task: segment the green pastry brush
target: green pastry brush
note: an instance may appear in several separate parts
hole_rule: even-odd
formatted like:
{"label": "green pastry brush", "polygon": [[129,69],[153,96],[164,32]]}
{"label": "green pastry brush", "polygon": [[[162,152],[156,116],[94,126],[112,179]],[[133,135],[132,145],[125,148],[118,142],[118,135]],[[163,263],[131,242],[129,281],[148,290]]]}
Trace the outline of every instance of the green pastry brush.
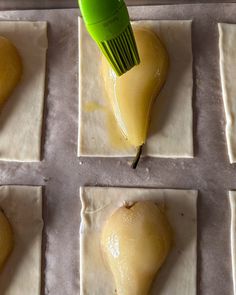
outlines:
{"label": "green pastry brush", "polygon": [[140,63],[138,52],[134,36],[130,22],[127,8],[124,0],[79,0],[80,9],[88,32],[95,41],[107,59],[118,76],[123,74],[134,66]]}

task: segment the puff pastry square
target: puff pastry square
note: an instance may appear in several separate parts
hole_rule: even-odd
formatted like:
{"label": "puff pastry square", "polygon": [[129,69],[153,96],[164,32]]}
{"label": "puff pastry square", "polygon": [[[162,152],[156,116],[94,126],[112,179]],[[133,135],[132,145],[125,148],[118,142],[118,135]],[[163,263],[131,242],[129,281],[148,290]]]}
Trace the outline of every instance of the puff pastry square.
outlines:
{"label": "puff pastry square", "polygon": [[41,295],[41,256],[43,220],[42,217],[42,187],[18,186],[0,186],[0,208],[2,208],[12,226],[14,235],[14,249],[6,264],[0,274],[0,295]]}
{"label": "puff pastry square", "polygon": [[236,191],[230,191],[229,193],[229,197],[231,212],[231,225],[230,229],[231,241],[231,249],[232,267],[233,285],[234,294],[236,294]]}
{"label": "puff pastry square", "polygon": [[236,163],[236,86],[235,82],[236,78],[236,46],[235,48],[236,40],[236,24],[230,24],[218,23],[219,35],[219,39],[220,61],[220,68],[221,80],[223,99],[226,117],[226,136],[228,152],[230,163]]}
{"label": "puff pastry square", "polygon": [[40,161],[41,155],[41,147],[42,127],[44,99],[45,77],[47,42],[47,22],[9,21],[0,21],[0,35],[5,37],[12,41],[18,50],[23,62],[23,77],[11,96],[8,100],[0,114],[0,160],[27,162],[31,162]]}
{"label": "puff pastry square", "polygon": [[165,206],[169,221],[174,231],[174,246],[165,263],[159,272],[150,294],[168,295],[172,294],[191,295],[196,294],[197,233],[197,216],[196,211],[197,191],[191,190],[177,190],[159,189],[137,188],[125,188],[111,187],[107,188],[97,187],[85,187],[80,189],[80,194],[82,205],[80,235],[80,295],[109,295],[116,294],[112,274],[104,263],[101,252],[100,243],[100,237],[103,224],[113,211],[128,201],[151,200],[155,201]]}
{"label": "puff pastry square", "polygon": [[[184,157],[193,157],[192,107],[192,89],[193,85],[192,66],[191,27],[191,21],[135,21],[131,25],[149,28],[157,33],[166,46],[170,59],[170,67],[168,77],[166,83],[153,107],[149,136],[142,155],[157,157],[171,157],[175,158]],[[115,120],[104,91],[100,68],[101,54],[96,44],[89,36],[81,19],[79,19],[79,122],[78,145],[78,156],[126,157],[136,155],[136,150],[128,144],[120,132]],[[116,143],[112,139],[116,133]]]}

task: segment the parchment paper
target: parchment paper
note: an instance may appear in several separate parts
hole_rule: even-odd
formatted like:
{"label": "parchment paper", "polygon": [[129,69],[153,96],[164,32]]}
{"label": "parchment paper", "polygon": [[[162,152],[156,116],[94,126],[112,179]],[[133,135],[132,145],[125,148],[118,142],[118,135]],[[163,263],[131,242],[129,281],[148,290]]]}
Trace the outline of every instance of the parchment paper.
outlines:
{"label": "parchment paper", "polygon": [[127,163],[128,159],[76,159],[77,131],[77,32],[77,24],[78,10],[27,11],[9,12],[0,12],[0,20],[47,20],[49,24],[49,48],[48,52],[45,129],[43,152],[43,162],[36,164],[0,163],[0,184],[12,184],[45,185],[44,196],[44,210],[45,228],[43,254],[46,258],[43,262],[45,282],[42,294],[55,295],[79,295],[79,228],[80,216],[79,185],[121,186],[195,189],[199,190],[198,217],[198,295],[228,295],[233,293],[230,254],[230,210],[226,190],[236,189],[236,178],[235,165],[230,165],[227,156],[225,137],[225,119],[221,94],[218,57],[218,35],[217,22],[236,22],[236,4],[204,4],[196,5],[160,6],[152,7],[131,7],[130,12],[133,19],[193,19],[194,78],[195,82],[194,96],[195,152],[197,156],[193,159],[142,159],[136,171],[131,170]]}

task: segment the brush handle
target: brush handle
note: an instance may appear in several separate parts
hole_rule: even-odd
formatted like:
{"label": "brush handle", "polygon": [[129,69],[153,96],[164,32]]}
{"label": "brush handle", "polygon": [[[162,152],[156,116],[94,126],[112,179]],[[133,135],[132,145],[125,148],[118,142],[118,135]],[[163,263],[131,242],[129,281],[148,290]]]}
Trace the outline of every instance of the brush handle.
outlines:
{"label": "brush handle", "polygon": [[129,24],[129,16],[127,8],[124,0],[79,0],[79,4],[82,15],[87,29],[90,34],[96,42],[100,42],[110,40],[117,37],[118,35],[122,33]]}

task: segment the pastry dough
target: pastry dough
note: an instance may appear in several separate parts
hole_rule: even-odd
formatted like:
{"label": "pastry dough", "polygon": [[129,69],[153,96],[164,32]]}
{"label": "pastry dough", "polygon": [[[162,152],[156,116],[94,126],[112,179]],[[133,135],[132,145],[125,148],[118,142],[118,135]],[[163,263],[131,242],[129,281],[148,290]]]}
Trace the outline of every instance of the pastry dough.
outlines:
{"label": "pastry dough", "polygon": [[0,115],[0,160],[15,161],[39,161],[41,150],[41,139],[43,112],[44,98],[45,71],[47,43],[47,22],[32,22],[10,21],[0,21],[0,35],[5,37],[12,41],[18,50],[22,59],[23,65],[23,77],[4,107]]}
{"label": "pastry dough", "polygon": [[14,248],[12,253],[2,271],[0,274],[0,295],[41,295],[41,255],[42,233],[43,224],[42,215],[42,187],[12,186],[0,186],[0,206],[8,218],[12,226],[14,234]]}
{"label": "pastry dough", "polygon": [[166,210],[169,221],[174,231],[174,236],[175,244],[164,265],[161,269],[153,286],[151,294],[167,295],[172,294],[176,294],[176,289],[182,295],[196,294],[196,269],[197,255],[196,251],[197,241],[196,203],[197,199],[197,191],[191,190],[144,189],[138,188],[114,188],[86,187],[80,189],[80,194],[82,205],[80,235],[80,294],[83,295],[115,295],[115,289],[111,273],[104,263],[101,252],[100,245],[100,236],[102,227],[108,216],[120,206],[122,206],[125,202],[141,200],[154,200],[166,206]]}
{"label": "pastry dough", "polygon": [[231,211],[231,230],[230,228],[231,236],[231,251],[232,263],[233,281],[233,286],[234,294],[236,294],[236,192],[234,191],[230,191],[229,194],[230,205]]}
{"label": "pastry dough", "polygon": [[[169,54],[170,60],[170,68],[166,83],[154,105],[148,141],[142,154],[157,157],[193,157],[192,111],[192,59],[191,36],[191,21],[138,21],[131,24],[149,28],[158,34],[165,45]],[[112,139],[114,132],[119,133],[118,128],[110,109],[109,103],[105,98],[102,79],[100,71],[101,54],[96,44],[89,36],[81,19],[79,19],[79,123],[78,146],[78,156],[104,156],[108,157],[121,156],[135,156],[136,150],[127,143],[121,134],[119,136],[121,144],[114,144]]]}
{"label": "pastry dough", "polygon": [[230,163],[236,162],[236,86],[235,82],[236,78],[236,51],[235,47],[236,41],[236,25],[232,24],[225,24],[222,23],[218,24],[219,34],[220,63],[220,68],[221,80],[223,99],[226,116],[226,136],[228,152]]}

